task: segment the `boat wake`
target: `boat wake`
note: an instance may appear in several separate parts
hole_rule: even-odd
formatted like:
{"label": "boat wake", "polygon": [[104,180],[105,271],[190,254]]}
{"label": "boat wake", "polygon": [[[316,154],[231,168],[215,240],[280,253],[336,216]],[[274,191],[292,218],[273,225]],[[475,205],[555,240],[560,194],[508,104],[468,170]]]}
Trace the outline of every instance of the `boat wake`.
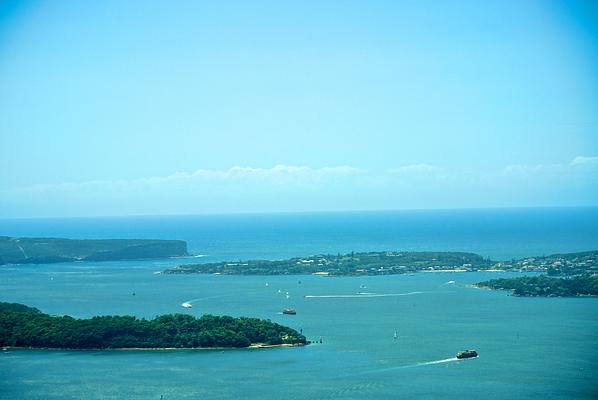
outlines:
{"label": "boat wake", "polygon": [[372,293],[362,293],[346,295],[305,295],[304,298],[361,298],[384,297],[388,297],[405,296],[422,294],[426,292],[416,291],[415,292],[401,293],[380,294]]}
{"label": "boat wake", "polygon": [[217,298],[228,297],[233,295],[218,295],[216,296],[211,296],[199,298],[197,298],[185,301],[183,304],[191,304],[198,301],[212,299]]}
{"label": "boat wake", "polygon": [[439,360],[425,362],[421,362],[413,364],[391,367],[387,368],[383,368],[371,370],[349,375],[350,376],[354,376],[372,374],[388,372],[403,369],[419,367],[423,366],[441,364],[453,362],[458,361],[464,361],[455,357]]}
{"label": "boat wake", "polygon": [[441,364],[448,363],[457,361],[461,361],[457,357],[454,357],[450,358],[439,360],[425,362],[421,362],[413,364],[406,365],[388,368],[371,371],[371,373],[379,372],[383,372],[402,369],[418,367],[423,366]]}
{"label": "boat wake", "polygon": [[446,363],[460,360],[456,357],[452,357],[454,358],[449,358],[441,360],[432,361],[420,363],[418,363],[411,366],[414,366],[432,365]]}

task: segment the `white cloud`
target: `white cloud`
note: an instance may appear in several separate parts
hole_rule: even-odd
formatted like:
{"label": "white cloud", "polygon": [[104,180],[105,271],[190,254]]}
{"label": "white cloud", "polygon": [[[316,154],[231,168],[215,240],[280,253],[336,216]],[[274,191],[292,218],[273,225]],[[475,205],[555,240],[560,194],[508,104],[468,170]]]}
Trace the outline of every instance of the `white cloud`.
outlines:
{"label": "white cloud", "polygon": [[486,171],[472,170],[456,170],[423,163],[407,165],[380,172],[367,171],[350,166],[318,167],[279,165],[268,168],[260,168],[236,166],[225,170],[199,169],[195,171],[180,171],[168,175],[125,180],[105,180],[32,186],[0,191],[0,216],[111,215],[189,214],[198,213],[337,210],[367,209],[477,207],[598,204],[598,157],[585,157],[579,156],[568,163],[528,165],[513,165]]}
{"label": "white cloud", "polygon": [[598,165],[598,157],[594,157],[577,156],[573,160],[566,164],[565,163],[547,164],[525,165],[512,165],[505,167],[502,171],[505,175],[524,176],[530,176],[562,174],[574,174],[580,172],[581,169],[586,170],[595,169]]}
{"label": "white cloud", "polygon": [[573,159],[570,163],[571,166],[584,166],[589,165],[594,166],[598,166],[598,156],[593,157],[577,156],[577,157]]}
{"label": "white cloud", "polygon": [[367,172],[361,169],[349,166],[342,166],[315,168],[304,166],[277,165],[271,168],[258,168],[234,166],[227,170],[215,170],[199,169],[193,172],[180,171],[166,176],[149,177],[130,180],[99,180],[84,182],[71,182],[59,184],[41,184],[8,190],[13,193],[69,192],[75,191],[100,189],[114,191],[148,189],[167,189],[174,186],[181,187],[191,187],[206,186],[207,190],[209,185],[218,185],[266,184],[285,185],[289,184],[298,185],[321,183],[334,181]]}
{"label": "white cloud", "polygon": [[442,172],[444,169],[437,166],[423,163],[415,164],[403,166],[397,168],[391,169],[387,172],[394,175],[417,174],[434,174]]}
{"label": "white cloud", "polygon": [[517,176],[519,175],[524,176],[528,176],[537,174],[548,173],[563,172],[566,168],[566,164],[545,164],[531,165],[520,164],[516,165],[510,165],[504,168],[502,171],[505,175]]}

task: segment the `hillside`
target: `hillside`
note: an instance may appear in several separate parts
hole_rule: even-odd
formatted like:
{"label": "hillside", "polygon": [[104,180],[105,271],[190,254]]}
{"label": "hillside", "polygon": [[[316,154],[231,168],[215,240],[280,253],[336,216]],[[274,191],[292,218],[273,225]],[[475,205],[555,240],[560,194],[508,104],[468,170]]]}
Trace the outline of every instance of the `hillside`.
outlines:
{"label": "hillside", "polygon": [[381,252],[319,255],[281,260],[252,260],[233,262],[221,262],[202,264],[187,264],[166,270],[165,273],[177,274],[206,273],[253,275],[315,274],[324,274],[332,276],[361,275],[385,275],[407,273],[419,271],[466,270],[475,270],[489,268],[493,263],[476,254],[460,252],[405,252],[387,251]]}
{"label": "hillside", "polygon": [[107,261],[175,257],[188,255],[186,242],[178,240],[111,239],[101,240],[78,240],[58,238],[24,238],[0,236],[0,264],[15,264],[48,263],[74,261]]}
{"label": "hillside", "polygon": [[283,345],[307,345],[305,337],[293,329],[265,320],[254,318],[204,315],[198,318],[185,314],[176,314],[162,315],[150,320],[138,319],[132,316],[99,316],[88,319],[79,319],[68,316],[52,316],[21,304],[0,302],[0,346],[36,348],[83,349],[161,348],[183,348],[246,347],[259,344],[272,346]]}

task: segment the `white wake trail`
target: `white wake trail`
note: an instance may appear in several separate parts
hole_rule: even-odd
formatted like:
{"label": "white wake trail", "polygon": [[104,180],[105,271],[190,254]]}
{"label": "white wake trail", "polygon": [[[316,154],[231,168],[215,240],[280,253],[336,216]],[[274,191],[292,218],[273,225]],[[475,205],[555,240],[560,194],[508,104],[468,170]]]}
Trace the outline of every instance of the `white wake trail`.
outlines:
{"label": "white wake trail", "polygon": [[373,374],[387,372],[391,371],[417,367],[429,365],[441,364],[446,363],[458,361],[464,361],[455,357],[439,360],[418,363],[406,365],[392,367],[379,369],[370,370],[348,375],[346,376],[356,376]]}
{"label": "white wake trail", "polygon": [[341,295],[305,295],[304,298],[361,298],[384,297],[407,296],[411,295],[422,294],[426,292],[416,291],[415,292],[401,293],[382,294],[368,293],[361,294]]}
{"label": "white wake trail", "polygon": [[432,361],[420,363],[418,363],[411,366],[431,365],[444,363],[456,361],[460,360],[456,357],[452,357],[454,358],[450,358],[441,360]]}
{"label": "white wake trail", "polygon": [[226,297],[233,296],[231,295],[215,295],[217,296],[212,296],[200,298],[198,298],[186,301],[183,303],[191,304],[198,301],[210,299]]}

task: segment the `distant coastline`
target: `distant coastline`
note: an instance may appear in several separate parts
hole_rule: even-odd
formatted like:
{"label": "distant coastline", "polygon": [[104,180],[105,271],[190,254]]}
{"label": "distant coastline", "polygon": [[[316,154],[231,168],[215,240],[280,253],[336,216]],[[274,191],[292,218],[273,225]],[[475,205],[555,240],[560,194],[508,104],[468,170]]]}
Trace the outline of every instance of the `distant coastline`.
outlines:
{"label": "distant coastline", "polygon": [[551,277],[543,275],[539,276],[528,276],[512,278],[497,279],[481,282],[470,286],[476,288],[509,291],[513,296],[526,297],[594,297],[598,296],[598,275],[587,275],[568,277]]}
{"label": "distant coastline", "polygon": [[208,274],[231,275],[300,275],[345,276],[382,275],[405,274],[418,272],[433,273],[490,272],[539,272],[554,276],[572,276],[584,274],[598,274],[598,250],[574,253],[556,254],[548,256],[530,257],[508,261],[494,261],[473,253],[457,252],[412,252],[392,251],[339,254],[322,254],[304,257],[298,257],[282,260],[259,260],[231,261],[197,264],[185,264],[162,271],[167,274]]}
{"label": "distant coastline", "polygon": [[186,242],[179,240],[120,239],[112,239],[82,240],[58,238],[33,238],[0,236],[0,265],[7,264],[41,264],[80,261],[114,261],[165,258],[184,257],[189,256]]}

